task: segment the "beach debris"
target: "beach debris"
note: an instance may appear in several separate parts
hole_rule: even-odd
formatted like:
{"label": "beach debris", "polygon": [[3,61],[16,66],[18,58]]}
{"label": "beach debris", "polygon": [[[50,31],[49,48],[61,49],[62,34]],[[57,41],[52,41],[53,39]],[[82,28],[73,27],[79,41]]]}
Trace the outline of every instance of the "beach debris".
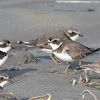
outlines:
{"label": "beach debris", "polygon": [[82,76],[80,76],[78,81],[74,79],[73,78],[72,86],[75,86],[77,84],[85,84],[83,85],[88,86],[98,89],[100,89],[100,81],[94,82],[89,80],[87,76],[87,71],[85,69],[85,78]]}
{"label": "beach debris", "polygon": [[98,89],[100,89],[100,81],[96,81],[98,82],[90,82],[84,85],[88,86]]}
{"label": "beach debris", "polygon": [[74,78],[73,81],[72,86],[75,86],[76,84],[76,80]]}
{"label": "beach debris", "polygon": [[33,100],[41,98],[48,97],[48,99],[46,100],[51,100],[51,95],[49,94],[48,94],[41,96],[33,97],[27,100]]}
{"label": "beach debris", "polygon": [[31,62],[38,63],[36,62],[41,61],[37,59],[33,54],[29,52],[25,49],[23,49],[15,55],[9,57],[6,63],[5,64],[9,66],[19,66],[24,64],[33,63]]}
{"label": "beach debris", "polygon": [[16,68],[16,67],[0,67],[0,71],[16,71],[21,70]]}
{"label": "beach debris", "polygon": [[78,99],[81,95],[84,100],[85,97],[85,93],[88,93],[94,97],[94,100],[97,100],[97,97],[89,90],[87,89],[85,90],[81,93],[77,99]]}
{"label": "beach debris", "polygon": [[83,85],[88,86],[98,89],[100,89],[100,81],[94,82],[88,82],[88,84],[84,78],[80,76],[79,80],[78,81],[75,79],[73,79],[72,86],[75,86],[77,84],[85,84]]}
{"label": "beach debris", "polygon": [[86,82],[84,78],[80,76],[79,81],[78,79],[78,84],[81,84]]}
{"label": "beach debris", "polygon": [[52,69],[51,69],[50,73],[54,73],[58,71],[56,70],[58,69],[54,68]]}
{"label": "beach debris", "polygon": [[12,93],[1,93],[0,96],[0,100],[18,100],[14,94]]}
{"label": "beach debris", "polygon": [[73,79],[72,86],[75,86],[77,84],[83,84],[87,82],[85,80],[81,75],[78,81],[75,79]]}

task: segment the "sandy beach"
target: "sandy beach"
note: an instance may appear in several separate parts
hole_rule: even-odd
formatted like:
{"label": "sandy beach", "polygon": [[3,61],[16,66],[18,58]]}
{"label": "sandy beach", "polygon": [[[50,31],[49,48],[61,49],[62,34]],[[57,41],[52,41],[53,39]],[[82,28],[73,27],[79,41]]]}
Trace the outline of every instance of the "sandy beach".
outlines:
{"label": "sandy beach", "polygon": [[[17,44],[17,41],[22,40],[32,40],[37,38],[48,33],[67,29],[71,27],[77,28],[84,37],[82,39],[81,37],[76,41],[82,44],[92,48],[99,48],[100,46],[100,3],[78,4],[73,4],[67,3],[69,4],[61,3],[56,3],[55,0],[0,0],[0,39],[6,39],[10,40],[12,44],[12,45],[16,48],[9,51],[9,57],[7,61],[2,65],[0,69],[1,69],[0,73],[5,73],[9,75],[11,80],[11,82],[4,87],[3,91],[0,92],[1,93],[7,93],[12,92],[18,99],[19,100],[26,100],[32,97],[39,96],[49,93],[52,97],[52,100],[77,100],[79,99],[76,99],[83,90],[88,89],[95,95],[96,95],[97,99],[99,100],[100,96],[100,90],[81,84],[77,84],[74,86],[72,86],[72,80],[74,79],[78,80],[83,71],[79,71],[77,74],[73,75],[66,75],[60,74],[58,73],[64,71],[67,65],[56,65],[51,59],[48,54],[42,51],[38,48],[33,47],[31,48]],[[81,58],[82,64],[94,63],[92,62],[99,60],[100,60],[100,52],[98,52],[82,59]],[[94,73],[90,76],[91,81],[99,81],[100,77],[100,74]],[[78,63],[77,61],[72,63],[70,69],[69,67],[69,72],[73,72],[76,67],[77,67]],[[91,95],[87,94],[86,94],[84,100],[88,100],[95,100],[94,99]],[[27,62],[25,56],[25,55],[28,56]],[[79,100],[82,100],[83,100],[80,96]],[[65,63],[68,64],[68,62]],[[54,70],[54,72],[51,71]]]}

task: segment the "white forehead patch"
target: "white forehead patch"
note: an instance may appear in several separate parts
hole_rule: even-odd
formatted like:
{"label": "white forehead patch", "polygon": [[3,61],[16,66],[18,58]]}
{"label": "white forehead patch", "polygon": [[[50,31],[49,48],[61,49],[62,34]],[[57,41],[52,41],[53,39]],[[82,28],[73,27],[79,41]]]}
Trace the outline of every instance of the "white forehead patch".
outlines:
{"label": "white forehead patch", "polygon": [[72,33],[72,30],[68,30],[69,33]]}
{"label": "white forehead patch", "polygon": [[5,42],[0,42],[0,46],[1,45]]}

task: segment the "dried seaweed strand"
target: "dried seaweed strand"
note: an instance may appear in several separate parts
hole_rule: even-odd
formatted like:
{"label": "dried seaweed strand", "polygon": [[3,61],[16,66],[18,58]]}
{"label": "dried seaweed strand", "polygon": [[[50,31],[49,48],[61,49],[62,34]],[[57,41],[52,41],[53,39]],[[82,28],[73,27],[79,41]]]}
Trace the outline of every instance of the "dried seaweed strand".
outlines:
{"label": "dried seaweed strand", "polygon": [[80,95],[81,97],[81,94],[84,99],[85,93],[88,93],[93,96],[95,100],[97,100],[97,98],[92,92],[87,89],[88,90],[84,90]]}
{"label": "dried seaweed strand", "polygon": [[46,97],[49,96],[47,100],[51,100],[51,95],[50,94],[46,94],[46,95],[35,97],[33,97],[27,100],[34,100],[40,98]]}

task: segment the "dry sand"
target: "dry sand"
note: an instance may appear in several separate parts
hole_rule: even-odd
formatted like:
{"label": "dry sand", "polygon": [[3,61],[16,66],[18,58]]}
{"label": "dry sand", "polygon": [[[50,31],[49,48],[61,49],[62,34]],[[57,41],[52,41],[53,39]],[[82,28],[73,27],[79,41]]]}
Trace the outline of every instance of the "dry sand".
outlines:
{"label": "dry sand", "polygon": [[[16,44],[17,40],[27,40],[34,39],[50,32],[54,32],[56,31],[65,29],[70,27],[74,27],[80,30],[80,31],[84,36],[84,38],[81,38],[77,41],[87,46],[91,47],[96,48],[100,47],[100,4],[57,4],[56,5],[55,0],[0,0],[0,39],[6,39],[10,40],[13,46],[15,46],[15,49],[10,51],[9,54],[9,58],[4,65],[0,66],[5,69],[10,69],[8,70],[1,70],[0,72],[2,72],[6,73],[10,76],[11,80],[9,84],[5,86],[3,91],[0,92],[2,93],[6,93],[10,92],[14,93],[19,100],[26,100],[31,97],[36,96],[43,95],[47,93],[51,94],[52,98],[52,100],[73,100],[78,97],[78,96],[83,90],[88,89],[97,96],[98,100],[99,100],[100,96],[100,90],[88,86],[84,86],[83,84],[72,86],[72,80],[74,79],[78,79],[82,72],[78,72],[78,74],[72,75],[64,75],[57,73],[63,71],[64,71],[66,67],[66,65],[58,65],[58,66],[52,61],[47,53],[41,51],[40,49],[36,48],[30,48]],[[30,57],[34,57],[30,55],[30,54],[34,55],[36,58],[40,60],[40,61],[36,63],[30,61],[30,63],[26,64],[24,64],[25,59],[24,59],[20,55],[20,62],[21,64],[18,63],[18,58],[17,54],[21,54],[27,56],[27,53],[22,49],[28,49],[28,50]],[[91,63],[97,60],[100,60],[100,52],[90,56],[83,59],[82,58],[83,64],[90,63]],[[91,76],[92,80],[98,81],[100,77],[100,74],[93,73]],[[77,62],[73,62],[72,67],[68,70],[72,72],[74,69],[76,65],[77,68]],[[88,94],[85,98],[84,100],[90,100],[94,100],[92,96]],[[54,73],[51,73],[52,69],[55,69]],[[83,100],[82,98],[79,98],[79,100]],[[11,61],[12,59],[13,63]],[[10,56],[13,55],[15,56]],[[28,58],[31,59],[33,58]]]}

